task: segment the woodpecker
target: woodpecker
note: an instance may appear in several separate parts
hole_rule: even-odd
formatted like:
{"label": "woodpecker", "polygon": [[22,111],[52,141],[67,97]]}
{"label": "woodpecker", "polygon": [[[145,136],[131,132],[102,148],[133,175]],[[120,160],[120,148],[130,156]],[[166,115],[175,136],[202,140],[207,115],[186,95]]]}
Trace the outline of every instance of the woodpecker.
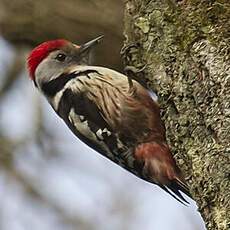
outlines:
{"label": "woodpecker", "polygon": [[103,67],[90,65],[90,56],[92,48],[99,43],[103,36],[101,36],[81,45],[76,45],[65,39],[59,39],[44,42],[32,50],[27,59],[27,65],[30,78],[38,89],[46,98],[54,110],[64,121],[73,133],[83,142],[101,154],[138,177],[146,181],[157,185],[174,197],[177,200],[184,204],[188,202],[181,193],[182,192],[189,196],[189,191],[181,172],[174,159],[167,144],[164,125],[161,120],[159,106],[157,102],[151,97],[151,93],[138,81],[113,70]]}

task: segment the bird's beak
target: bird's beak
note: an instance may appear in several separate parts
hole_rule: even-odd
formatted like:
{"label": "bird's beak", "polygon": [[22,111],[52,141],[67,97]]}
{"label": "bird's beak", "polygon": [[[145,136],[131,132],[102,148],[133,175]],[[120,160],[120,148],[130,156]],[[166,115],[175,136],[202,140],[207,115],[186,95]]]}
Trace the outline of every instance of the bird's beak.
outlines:
{"label": "bird's beak", "polygon": [[105,35],[102,35],[86,43],[81,45],[80,48],[80,52],[83,53],[88,50],[95,46],[96,45],[101,41],[104,36]]}

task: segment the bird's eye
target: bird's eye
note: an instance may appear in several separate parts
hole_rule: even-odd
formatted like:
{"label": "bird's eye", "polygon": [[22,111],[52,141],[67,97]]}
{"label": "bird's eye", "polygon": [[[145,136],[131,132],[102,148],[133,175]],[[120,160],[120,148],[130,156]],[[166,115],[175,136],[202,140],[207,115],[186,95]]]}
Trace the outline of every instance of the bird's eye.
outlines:
{"label": "bird's eye", "polygon": [[62,62],[66,59],[66,55],[62,53],[60,53],[54,58],[57,60],[61,62]]}

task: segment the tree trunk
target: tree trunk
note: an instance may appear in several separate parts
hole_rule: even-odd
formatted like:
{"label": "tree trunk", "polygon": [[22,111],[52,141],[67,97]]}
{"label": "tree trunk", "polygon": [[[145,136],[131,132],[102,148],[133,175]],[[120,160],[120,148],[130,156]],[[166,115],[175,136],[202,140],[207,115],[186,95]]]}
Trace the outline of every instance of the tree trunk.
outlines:
{"label": "tree trunk", "polygon": [[125,7],[125,31],[126,41],[122,51],[124,56],[125,64],[141,71],[136,71],[137,76],[146,80],[151,88],[157,92],[162,110],[162,115],[167,131],[167,138],[179,165],[184,172],[192,194],[197,203],[208,229],[213,230],[226,230],[230,228],[230,195],[229,191],[230,185],[230,168],[229,164],[230,138],[230,95],[229,34],[230,22],[229,17],[230,9],[229,0],[212,0],[208,1],[194,0],[185,0],[181,1],[171,0],[128,0]]}

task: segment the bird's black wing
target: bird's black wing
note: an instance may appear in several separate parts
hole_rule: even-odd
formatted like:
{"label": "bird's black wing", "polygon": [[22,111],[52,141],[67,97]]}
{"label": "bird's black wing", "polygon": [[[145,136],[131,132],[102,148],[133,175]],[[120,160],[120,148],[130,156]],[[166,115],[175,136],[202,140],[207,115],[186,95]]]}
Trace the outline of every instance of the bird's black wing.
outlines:
{"label": "bird's black wing", "polygon": [[[94,91],[90,81],[95,77],[100,77],[100,73],[94,69],[90,70],[77,71],[69,74],[64,74],[44,85],[42,87],[43,92],[47,95],[48,99],[55,110],[77,137],[89,146],[103,155],[126,169],[131,170],[131,169],[127,164],[127,160],[132,154],[132,150],[129,146],[124,144],[119,138],[116,132],[111,127],[107,120],[106,121],[107,116],[103,110],[106,108],[101,105],[102,103],[105,107],[108,102],[100,93]],[[95,96],[99,101],[95,104]],[[105,90],[103,87],[101,90]],[[95,78],[92,82],[94,82]]]}

